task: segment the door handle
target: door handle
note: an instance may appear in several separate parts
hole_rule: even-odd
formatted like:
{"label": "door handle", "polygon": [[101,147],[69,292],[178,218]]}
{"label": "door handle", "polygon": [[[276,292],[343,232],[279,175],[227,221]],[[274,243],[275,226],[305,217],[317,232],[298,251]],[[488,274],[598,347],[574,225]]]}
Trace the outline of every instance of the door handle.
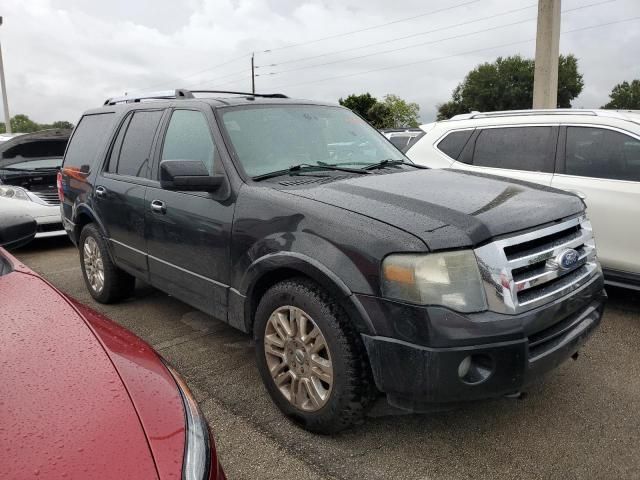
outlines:
{"label": "door handle", "polygon": [[99,197],[103,197],[106,193],[107,191],[105,187],[101,186],[97,186],[95,189],[95,194]]}
{"label": "door handle", "polygon": [[158,200],[153,200],[151,203],[151,208],[153,212],[158,213],[165,214],[166,212],[166,206],[165,202]]}

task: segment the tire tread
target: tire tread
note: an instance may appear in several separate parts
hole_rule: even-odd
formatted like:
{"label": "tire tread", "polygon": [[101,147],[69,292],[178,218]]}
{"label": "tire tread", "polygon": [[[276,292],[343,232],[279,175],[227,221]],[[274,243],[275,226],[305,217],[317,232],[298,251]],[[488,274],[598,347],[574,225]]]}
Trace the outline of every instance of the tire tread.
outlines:
{"label": "tire tread", "polygon": [[[270,312],[264,312],[265,299],[269,299],[284,292],[299,295],[317,303],[323,312],[324,318],[337,332],[336,337],[339,349],[343,354],[346,366],[345,371],[339,373],[346,378],[345,387],[342,392],[337,406],[327,417],[316,417],[312,415],[305,419],[293,417],[307,429],[317,433],[332,434],[363,422],[366,412],[377,394],[368,362],[365,348],[359,335],[343,308],[324,290],[314,282],[304,277],[296,277],[277,283],[265,292],[256,312],[256,320],[261,316],[270,315]],[[266,322],[256,321],[258,329],[254,329],[257,341],[259,338],[259,328]],[[272,381],[270,377],[265,379],[263,374],[264,381]],[[336,346],[332,346],[332,356]]]}

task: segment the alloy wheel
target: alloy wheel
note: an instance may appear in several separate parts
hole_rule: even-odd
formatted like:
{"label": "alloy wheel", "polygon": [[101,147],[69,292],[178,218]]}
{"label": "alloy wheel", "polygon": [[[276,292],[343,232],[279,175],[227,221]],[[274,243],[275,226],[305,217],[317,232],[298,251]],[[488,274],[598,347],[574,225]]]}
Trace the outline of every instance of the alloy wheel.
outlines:
{"label": "alloy wheel", "polygon": [[272,378],[280,392],[292,405],[301,410],[311,412],[321,409],[329,399],[334,379],[330,352],[325,338],[317,325],[309,315],[301,309],[293,306],[284,306],[277,309],[270,315],[265,328],[264,343],[266,362]]}
{"label": "alloy wheel", "polygon": [[89,235],[84,242],[83,251],[83,258],[85,273],[87,279],[92,289],[96,293],[100,293],[104,286],[104,267],[102,257],[96,240]]}

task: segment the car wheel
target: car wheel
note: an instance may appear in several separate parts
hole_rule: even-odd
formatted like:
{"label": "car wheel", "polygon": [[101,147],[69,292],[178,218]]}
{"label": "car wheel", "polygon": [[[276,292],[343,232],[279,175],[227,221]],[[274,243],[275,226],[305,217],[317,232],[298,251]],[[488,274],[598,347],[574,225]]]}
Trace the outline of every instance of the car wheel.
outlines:
{"label": "car wheel", "polygon": [[334,433],[361,422],[374,396],[374,388],[364,346],[345,313],[330,296],[315,284],[305,279],[293,279],[276,284],[265,293],[257,307],[254,325],[257,361],[260,374],[271,397],[284,414],[308,430],[326,434]]}
{"label": "car wheel", "polygon": [[107,249],[106,242],[94,224],[88,224],[83,229],[80,236],[79,245],[80,262],[85,283],[92,297],[100,303],[112,303],[130,296],[134,292],[135,278],[117,267],[112,261]]}

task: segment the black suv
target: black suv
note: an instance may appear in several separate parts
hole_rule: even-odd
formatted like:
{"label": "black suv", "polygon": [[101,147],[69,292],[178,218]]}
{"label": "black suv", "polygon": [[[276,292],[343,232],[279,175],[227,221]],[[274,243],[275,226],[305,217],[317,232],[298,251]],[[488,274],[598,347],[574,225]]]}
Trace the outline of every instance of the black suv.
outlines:
{"label": "black suv", "polygon": [[421,412],[439,404],[510,394],[575,353],[600,322],[605,298],[603,280],[583,202],[575,195],[526,183],[468,173],[426,169],[413,164],[378,132],[346,108],[274,95],[228,94],[224,98],[210,97],[214,92],[176,90],[175,94],[113,99],[83,115],[70,140],[58,183],[65,229],[79,249],[83,275],[91,295],[99,302],[113,302],[132,294],[136,277],[255,337],[258,367],[268,391],[282,411],[311,431],[334,432],[359,421],[382,392],[392,407]]}

